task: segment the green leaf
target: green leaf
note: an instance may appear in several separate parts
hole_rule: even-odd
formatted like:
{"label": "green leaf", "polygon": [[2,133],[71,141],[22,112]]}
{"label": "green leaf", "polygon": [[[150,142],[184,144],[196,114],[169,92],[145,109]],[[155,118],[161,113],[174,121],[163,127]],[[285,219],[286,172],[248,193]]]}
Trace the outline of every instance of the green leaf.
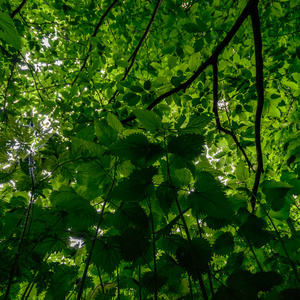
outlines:
{"label": "green leaf", "polygon": [[188,198],[192,206],[192,210],[196,215],[199,214],[226,219],[232,220],[234,215],[233,209],[232,209],[228,200],[227,199],[225,194],[219,181],[214,178],[214,176],[207,172],[200,172],[197,176],[196,188],[195,192],[191,193]]}
{"label": "green leaf", "polygon": [[265,181],[261,184],[263,191],[263,192],[266,196],[266,201],[271,204],[271,208],[275,211],[278,211],[282,209],[286,203],[285,198],[286,195],[293,186],[290,185],[284,182],[278,182],[274,180],[267,180],[269,181]]}
{"label": "green leaf", "polygon": [[148,197],[150,197],[153,192],[152,180],[153,176],[157,174],[157,169],[153,167],[148,168],[144,168],[139,170],[132,171],[134,172],[127,178],[122,180],[113,190],[109,197],[111,199],[115,199],[126,202],[139,202],[144,200]]}
{"label": "green leaf", "polygon": [[125,138],[119,141],[111,148],[113,154],[125,159],[129,159],[134,163],[140,165],[150,165],[160,158],[164,153],[162,147],[149,143],[146,136],[142,134],[132,134]]}
{"label": "green leaf", "polygon": [[151,82],[152,81],[148,80],[144,82],[144,89],[146,90],[150,90],[151,88]]}
{"label": "green leaf", "polygon": [[95,119],[95,133],[100,143],[109,148],[110,148],[113,143],[116,142],[117,138],[117,131],[108,125],[105,121],[101,120],[100,121]]}
{"label": "green leaf", "polygon": [[194,134],[185,134],[183,135],[178,136],[174,137],[171,137],[168,143],[168,151],[169,153],[173,153],[182,159],[191,160],[195,159],[195,158],[203,153],[204,149],[204,140],[203,136]]}
{"label": "green leaf", "polygon": [[125,94],[123,97],[123,101],[128,103],[129,106],[134,106],[139,102],[141,97],[138,94],[130,92],[130,93]]}
{"label": "green leaf", "polygon": [[0,38],[4,40],[4,41],[12,46],[17,50],[21,50],[21,41],[18,33],[14,25],[13,21],[7,13],[1,12],[0,13]]}
{"label": "green leaf", "polygon": [[247,181],[249,178],[249,169],[247,169],[245,163],[244,164],[243,160],[239,160],[239,162],[236,167],[235,173],[237,178],[238,179],[242,181]]}
{"label": "green leaf", "polygon": [[123,130],[124,129],[122,124],[119,120],[114,114],[110,113],[109,112],[107,116],[108,124],[109,125],[119,133],[121,133]]}
{"label": "green leaf", "polygon": [[162,124],[161,118],[154,112],[153,111],[145,110],[135,110],[134,112],[137,118],[142,124],[145,129],[151,131],[149,132],[153,132],[161,128]]}
{"label": "green leaf", "polygon": [[120,247],[118,243],[115,238],[111,237],[107,238],[106,237],[102,237],[98,239],[96,239],[94,249],[94,253],[92,256],[92,263],[93,263],[102,270],[107,273],[111,275],[113,274],[113,272],[121,262],[121,254]]}
{"label": "green leaf", "polygon": [[198,27],[195,23],[187,23],[183,25],[184,29],[189,33],[198,33],[200,31]]}
{"label": "green leaf", "polygon": [[160,274],[153,275],[155,274],[151,271],[148,271],[143,274],[140,282],[141,286],[146,289],[149,293],[154,294],[155,292],[155,290],[160,291],[167,282],[169,278]]}
{"label": "green leaf", "polygon": [[234,239],[231,233],[229,232],[223,232],[216,240],[213,246],[214,252],[218,255],[228,255],[234,251]]}
{"label": "green leaf", "polygon": [[122,250],[122,256],[124,260],[129,262],[131,261],[135,261],[139,258],[145,255],[145,252],[147,252],[150,246],[150,244],[147,236],[143,230],[139,229],[132,228],[128,228],[118,237],[118,241]]}
{"label": "green leaf", "polygon": [[209,117],[203,114],[199,115],[201,116],[193,115],[191,116],[189,121],[185,128],[181,129],[180,132],[185,133],[183,134],[188,133],[202,134],[206,131],[205,130],[206,125],[208,125],[212,119]]}
{"label": "green leaf", "polygon": [[144,209],[138,204],[133,202],[129,202],[127,203],[123,203],[119,208],[114,215],[114,224],[118,230],[122,231],[126,229],[128,227],[140,229],[145,229],[149,227],[149,221]]}
{"label": "green leaf", "polygon": [[175,195],[173,194],[177,192],[173,190],[173,189],[168,182],[164,182],[160,184],[156,191],[156,195],[158,199],[160,206],[165,213],[167,214],[169,211],[174,200],[175,200]]}
{"label": "green leaf", "polygon": [[258,218],[258,217],[251,214],[249,214],[247,219],[245,223],[241,225],[238,231],[238,232],[241,236],[246,238],[252,243],[253,243],[254,247],[259,248],[263,246],[267,243],[272,239],[272,234],[265,230],[264,228],[266,228],[267,224],[263,219]]}
{"label": "green leaf", "polygon": [[298,0],[291,0],[290,3],[291,8],[292,8],[296,7],[299,3],[300,1]]}
{"label": "green leaf", "polygon": [[202,274],[208,271],[208,267],[212,256],[212,251],[208,241],[202,238],[194,238],[190,244],[186,241],[179,246],[176,252],[176,256],[180,265],[192,275],[195,279],[198,278],[198,274]]}

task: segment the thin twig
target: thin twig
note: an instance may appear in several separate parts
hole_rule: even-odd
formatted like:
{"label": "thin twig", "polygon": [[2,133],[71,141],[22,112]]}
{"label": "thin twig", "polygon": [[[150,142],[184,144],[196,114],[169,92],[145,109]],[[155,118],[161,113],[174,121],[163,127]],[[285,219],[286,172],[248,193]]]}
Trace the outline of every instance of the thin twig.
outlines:
{"label": "thin twig", "polygon": [[[99,29],[105,18],[118,1],[119,0],[114,0],[114,2],[110,5],[102,16],[100,20],[95,28],[93,35],[90,37],[94,37],[96,36]],[[82,66],[81,67],[79,72],[81,72],[85,67],[88,59],[90,55],[89,53],[90,53],[92,49],[92,45],[91,43],[87,55],[84,61]],[[73,86],[77,80],[79,75],[80,74],[77,74],[74,80],[71,85]]]}
{"label": "thin twig", "polygon": [[[148,34],[153,23],[159,8],[161,3],[162,3],[162,0],[158,0],[154,11],[146,29],[142,37],[134,51],[131,56],[128,60],[129,63],[130,61],[130,65],[125,69],[124,77],[123,75],[122,81],[124,81],[126,79],[132,68],[139,50],[141,47]],[[115,91],[114,95],[113,95],[109,101],[109,103],[118,95],[118,91]]]}

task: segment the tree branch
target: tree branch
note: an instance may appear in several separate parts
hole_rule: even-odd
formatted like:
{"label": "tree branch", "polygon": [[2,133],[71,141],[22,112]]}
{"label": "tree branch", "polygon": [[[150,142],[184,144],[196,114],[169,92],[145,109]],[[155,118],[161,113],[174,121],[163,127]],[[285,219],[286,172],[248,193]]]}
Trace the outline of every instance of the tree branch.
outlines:
{"label": "tree branch", "polygon": [[15,16],[17,14],[21,11],[22,7],[24,6],[27,1],[28,0],[23,0],[19,6],[12,12],[11,16],[12,20]]}
{"label": "tree branch", "polygon": [[261,120],[264,101],[263,73],[262,43],[262,40],[260,26],[260,20],[258,10],[258,0],[253,2],[251,10],[251,18],[253,31],[255,52],[256,70],[256,79],[257,99],[258,97],[257,105],[255,123],[255,142],[258,166],[254,184],[252,191],[251,203],[252,209],[252,213],[254,212],[257,193],[261,175],[264,172],[263,167],[263,159],[261,145]]}
{"label": "tree branch", "polygon": [[[195,72],[188,80],[177,87],[161,95],[150,104],[146,109],[150,110],[153,108],[163,100],[172,95],[182,90],[186,90],[198,77],[207,67],[215,62],[220,54],[222,52],[232,39],[245,20],[250,14],[251,8],[254,2],[258,0],[250,0],[233,26],[226,36],[216,48],[213,53]],[[123,120],[121,124],[125,124],[137,118],[133,115]]]}
{"label": "tree branch", "polygon": [[[128,60],[129,63],[131,61],[130,65],[125,69],[125,73],[122,79],[123,82],[126,79],[132,68],[136,58],[138,52],[147,36],[153,23],[157,13],[160,5],[162,2],[162,0],[158,0],[154,11],[146,29],[139,43],[131,56]],[[118,93],[116,90],[114,94],[109,101],[109,103],[114,99]]]}
{"label": "tree branch", "polygon": [[[95,37],[96,36],[99,29],[104,20],[108,14],[118,1],[119,0],[114,0],[114,2],[110,5],[102,16],[97,25],[95,28],[94,32],[91,37]],[[92,43],[89,48],[88,53],[79,72],[81,72],[85,67],[88,59],[90,55],[89,56],[89,52],[91,52],[92,48]],[[79,75],[77,74],[73,82],[72,81],[72,86],[74,85],[77,80]]]}
{"label": "tree branch", "polygon": [[217,126],[218,130],[223,132],[231,136],[239,149],[240,149],[248,165],[249,169],[249,172],[251,168],[254,172],[255,172],[248,157],[233,131],[225,128],[221,125],[218,113],[218,66],[216,61],[213,65],[213,113],[214,113]]}

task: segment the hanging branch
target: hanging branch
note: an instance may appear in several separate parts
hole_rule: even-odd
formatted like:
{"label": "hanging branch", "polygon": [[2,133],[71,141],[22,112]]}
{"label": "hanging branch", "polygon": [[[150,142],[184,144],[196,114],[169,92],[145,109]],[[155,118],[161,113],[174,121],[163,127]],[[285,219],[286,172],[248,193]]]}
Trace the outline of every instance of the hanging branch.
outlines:
{"label": "hanging branch", "polygon": [[[161,3],[162,3],[162,0],[158,0],[154,11],[146,29],[139,43],[131,56],[128,60],[129,63],[131,61],[130,65],[125,69],[125,73],[122,79],[123,82],[126,79],[132,68],[136,58],[138,52],[147,36],[153,23],[159,8]],[[118,95],[118,91],[115,91],[114,95],[113,95],[109,101],[109,103]]]}
{"label": "hanging branch", "polygon": [[12,12],[11,16],[12,20],[15,16],[17,14],[21,11],[22,7],[24,6],[27,1],[28,0],[23,0],[19,6]]}
{"label": "hanging branch", "polygon": [[[161,95],[150,104],[146,109],[151,110],[152,109],[163,100],[172,95],[182,90],[185,91],[198,77],[208,66],[214,64],[221,52],[222,52],[232,39],[245,20],[250,14],[250,10],[253,4],[256,0],[250,0],[233,26],[226,36],[216,48],[213,53],[195,72],[188,80],[177,87]],[[136,115],[133,115],[121,121],[123,125],[131,121],[136,119]]]}
{"label": "hanging branch", "polygon": [[[95,37],[96,36],[99,29],[104,20],[113,7],[115,6],[118,1],[119,0],[114,0],[114,2],[110,5],[102,16],[97,25],[95,28],[94,32],[91,37]],[[79,72],[81,72],[85,67],[88,59],[90,55],[89,53],[90,53],[92,49],[92,45],[91,43],[87,55],[84,61],[82,66],[81,67]],[[77,80],[79,75],[77,74],[74,80],[71,85],[73,86]]]}
{"label": "hanging branch", "polygon": [[217,60],[213,65],[213,113],[214,113],[217,126],[218,130],[223,132],[231,136],[239,149],[240,149],[248,165],[249,169],[249,172],[251,168],[254,172],[255,172],[248,157],[233,131],[225,128],[221,125],[218,112],[218,69]]}
{"label": "hanging branch", "polygon": [[263,161],[261,145],[261,120],[264,101],[263,73],[262,43],[262,40],[260,26],[260,20],[258,10],[258,0],[255,0],[251,8],[251,18],[253,31],[255,52],[256,72],[256,79],[257,99],[258,97],[255,124],[255,142],[257,158],[257,162],[258,166],[254,184],[252,191],[251,204],[253,213],[255,209],[255,205],[261,174],[264,172],[263,167]]}

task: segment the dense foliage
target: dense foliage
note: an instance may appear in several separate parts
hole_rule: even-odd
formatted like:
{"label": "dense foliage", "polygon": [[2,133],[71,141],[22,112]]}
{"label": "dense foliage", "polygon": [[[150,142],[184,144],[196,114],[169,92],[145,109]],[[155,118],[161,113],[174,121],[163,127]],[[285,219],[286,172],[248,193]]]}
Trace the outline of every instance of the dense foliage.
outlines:
{"label": "dense foliage", "polygon": [[0,101],[1,105],[0,162],[0,299],[7,299],[250,299],[300,299],[300,239],[299,228],[300,160],[299,119],[300,71],[300,0],[227,0],[188,1],[172,0],[63,0],[0,0]]}

